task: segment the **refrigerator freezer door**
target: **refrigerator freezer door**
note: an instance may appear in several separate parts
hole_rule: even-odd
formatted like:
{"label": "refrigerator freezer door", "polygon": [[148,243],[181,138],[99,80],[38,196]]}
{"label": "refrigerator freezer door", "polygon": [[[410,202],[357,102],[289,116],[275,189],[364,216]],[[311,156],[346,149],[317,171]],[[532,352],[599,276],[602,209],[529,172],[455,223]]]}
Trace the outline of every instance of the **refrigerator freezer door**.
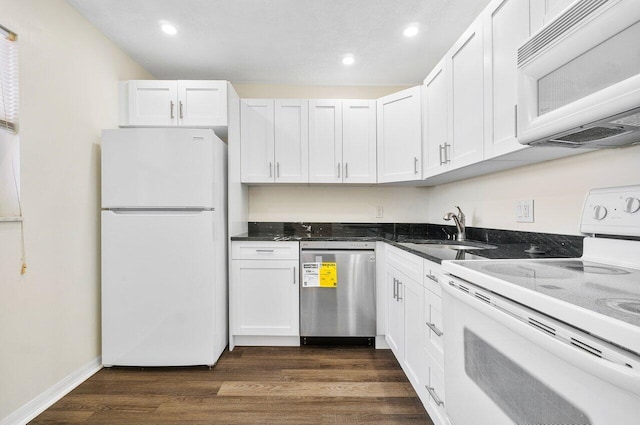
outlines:
{"label": "refrigerator freezer door", "polygon": [[184,129],[138,129],[102,130],[102,208],[214,208],[215,167],[222,163],[214,155],[214,143],[224,143],[210,130]]}
{"label": "refrigerator freezer door", "polygon": [[214,341],[221,339],[216,334],[216,320],[225,320],[216,316],[215,301],[216,269],[225,265],[215,264],[214,225],[215,211],[185,212],[124,212],[102,211],[102,360],[104,365],[145,366],[213,365],[224,347],[214,347]]}

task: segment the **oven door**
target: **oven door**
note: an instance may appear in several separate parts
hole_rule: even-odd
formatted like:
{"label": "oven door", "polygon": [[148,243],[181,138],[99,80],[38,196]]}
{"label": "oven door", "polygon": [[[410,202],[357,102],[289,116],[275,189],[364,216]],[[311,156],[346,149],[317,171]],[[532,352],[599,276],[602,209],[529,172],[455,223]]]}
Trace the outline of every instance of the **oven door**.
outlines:
{"label": "oven door", "polygon": [[445,383],[447,395],[446,413],[454,425],[553,424],[568,424],[637,425],[640,417],[640,358],[597,340],[570,327],[458,279],[448,276],[443,293],[445,348]]}

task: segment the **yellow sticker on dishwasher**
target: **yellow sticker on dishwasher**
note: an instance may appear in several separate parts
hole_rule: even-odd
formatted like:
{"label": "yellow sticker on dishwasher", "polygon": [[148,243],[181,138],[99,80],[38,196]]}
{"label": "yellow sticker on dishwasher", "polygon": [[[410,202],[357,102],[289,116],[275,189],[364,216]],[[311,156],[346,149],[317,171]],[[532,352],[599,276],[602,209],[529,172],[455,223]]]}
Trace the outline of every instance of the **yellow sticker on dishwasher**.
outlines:
{"label": "yellow sticker on dishwasher", "polygon": [[320,287],[337,287],[337,264],[334,262],[322,262],[319,273]]}

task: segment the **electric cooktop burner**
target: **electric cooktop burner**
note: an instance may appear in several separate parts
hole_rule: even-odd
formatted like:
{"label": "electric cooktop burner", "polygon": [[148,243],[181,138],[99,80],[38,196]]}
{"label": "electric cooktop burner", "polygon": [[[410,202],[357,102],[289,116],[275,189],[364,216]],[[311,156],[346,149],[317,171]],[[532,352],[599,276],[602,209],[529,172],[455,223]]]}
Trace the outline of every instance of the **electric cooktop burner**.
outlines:
{"label": "electric cooktop burner", "polygon": [[530,260],[496,260],[464,261],[464,266],[490,276],[575,305],[640,327],[640,270],[615,266],[576,259],[532,259]]}

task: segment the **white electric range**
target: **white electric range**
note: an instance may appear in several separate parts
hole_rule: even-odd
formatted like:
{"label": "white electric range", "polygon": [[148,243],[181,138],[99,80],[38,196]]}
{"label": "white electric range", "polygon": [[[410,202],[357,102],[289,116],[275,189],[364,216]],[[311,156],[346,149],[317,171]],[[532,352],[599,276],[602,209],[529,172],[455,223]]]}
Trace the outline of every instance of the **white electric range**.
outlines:
{"label": "white electric range", "polygon": [[445,277],[443,304],[445,344],[445,385],[447,414],[454,425],[546,424],[605,424],[628,425],[640,423],[640,186],[590,190],[585,202],[580,231],[593,236],[585,238],[583,256],[576,259],[551,259],[452,261],[443,262]]}

